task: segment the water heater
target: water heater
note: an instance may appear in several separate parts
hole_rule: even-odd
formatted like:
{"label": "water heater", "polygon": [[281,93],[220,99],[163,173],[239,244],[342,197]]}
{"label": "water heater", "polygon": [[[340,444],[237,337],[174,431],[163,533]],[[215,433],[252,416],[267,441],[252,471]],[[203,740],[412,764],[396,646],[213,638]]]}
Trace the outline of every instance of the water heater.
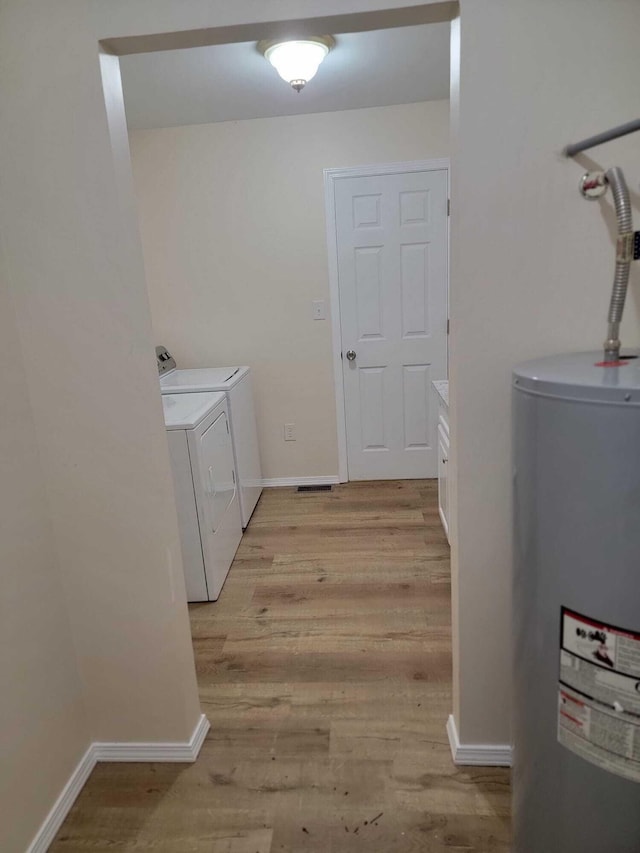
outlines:
{"label": "water heater", "polygon": [[603,362],[602,351],[541,358],[516,368],[513,378],[514,438],[514,584],[513,588],[514,696],[514,853],[638,853],[640,849],[640,360],[634,356]]}

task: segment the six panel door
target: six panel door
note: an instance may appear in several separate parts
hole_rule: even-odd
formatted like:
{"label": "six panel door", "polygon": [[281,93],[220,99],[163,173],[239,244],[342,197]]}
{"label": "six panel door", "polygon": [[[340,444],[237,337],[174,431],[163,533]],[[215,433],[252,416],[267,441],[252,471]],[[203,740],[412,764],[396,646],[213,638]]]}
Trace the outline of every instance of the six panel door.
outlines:
{"label": "six panel door", "polygon": [[337,241],[348,467],[350,480],[437,477],[437,408],[433,398],[431,381],[446,378],[447,268],[448,250],[447,217],[447,170],[440,170],[337,179],[335,191]]}

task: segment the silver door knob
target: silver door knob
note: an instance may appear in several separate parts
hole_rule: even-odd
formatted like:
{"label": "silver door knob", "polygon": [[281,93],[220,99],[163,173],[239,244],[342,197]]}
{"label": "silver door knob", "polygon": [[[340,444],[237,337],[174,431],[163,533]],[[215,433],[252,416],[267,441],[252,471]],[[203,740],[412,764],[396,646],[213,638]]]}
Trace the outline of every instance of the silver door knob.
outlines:
{"label": "silver door knob", "polygon": [[346,353],[346,358],[350,361],[354,361],[356,358],[356,352],[353,350],[348,350]]}

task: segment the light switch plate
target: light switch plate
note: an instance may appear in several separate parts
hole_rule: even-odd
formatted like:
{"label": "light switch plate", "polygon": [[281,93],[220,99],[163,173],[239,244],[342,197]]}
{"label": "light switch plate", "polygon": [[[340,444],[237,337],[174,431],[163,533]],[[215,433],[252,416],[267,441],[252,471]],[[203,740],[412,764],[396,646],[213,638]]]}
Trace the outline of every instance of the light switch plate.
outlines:
{"label": "light switch plate", "polygon": [[313,300],[313,320],[322,320],[326,319],[325,300],[323,299]]}

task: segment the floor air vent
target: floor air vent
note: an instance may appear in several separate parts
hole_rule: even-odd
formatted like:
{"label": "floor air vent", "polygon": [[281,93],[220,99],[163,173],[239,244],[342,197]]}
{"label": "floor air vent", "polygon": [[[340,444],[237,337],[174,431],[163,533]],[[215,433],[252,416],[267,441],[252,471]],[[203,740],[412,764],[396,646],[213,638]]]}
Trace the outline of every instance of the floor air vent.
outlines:
{"label": "floor air vent", "polygon": [[297,492],[326,492],[332,490],[332,485],[328,484],[320,484],[316,485],[301,485],[297,487]]}

